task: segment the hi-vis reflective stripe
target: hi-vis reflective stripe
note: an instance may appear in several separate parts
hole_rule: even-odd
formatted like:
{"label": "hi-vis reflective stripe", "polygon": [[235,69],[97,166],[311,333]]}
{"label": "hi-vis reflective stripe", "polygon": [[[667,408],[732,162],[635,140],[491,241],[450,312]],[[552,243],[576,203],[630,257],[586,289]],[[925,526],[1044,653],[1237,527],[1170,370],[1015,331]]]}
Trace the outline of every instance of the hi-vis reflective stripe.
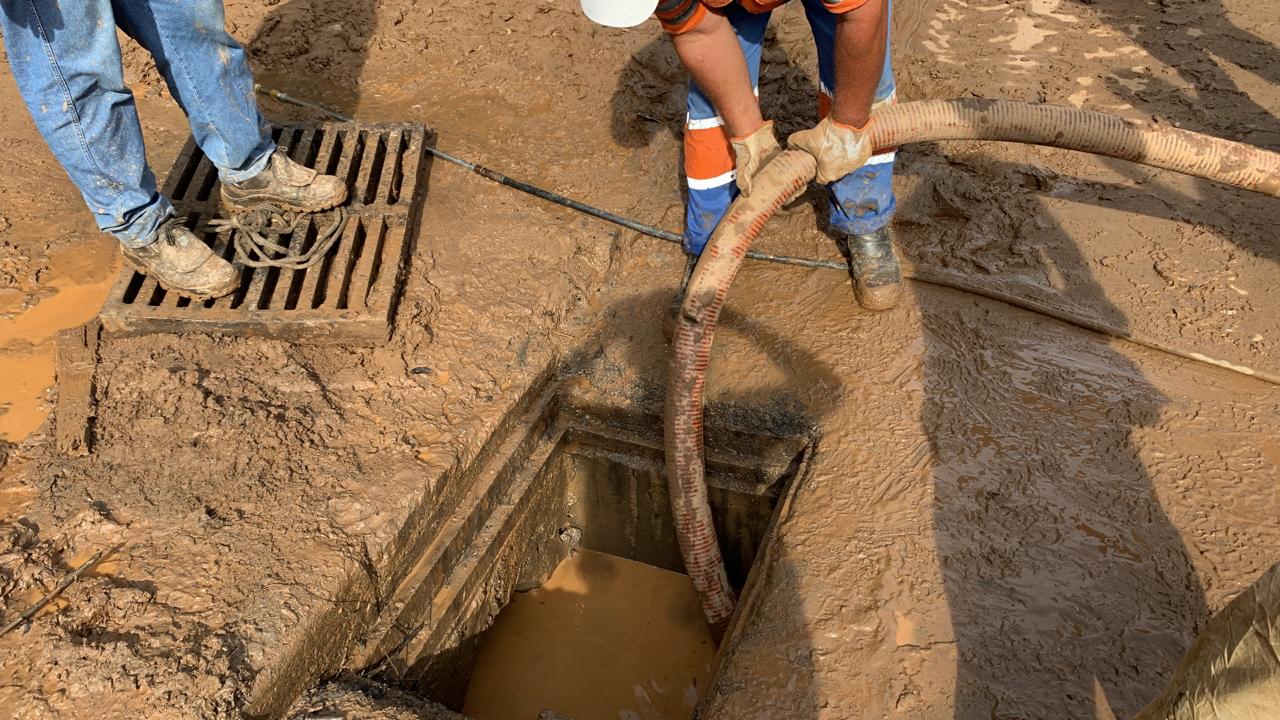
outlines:
{"label": "hi-vis reflective stripe", "polygon": [[873,155],[867,160],[864,166],[869,165],[873,165],[889,163],[894,161],[896,156],[896,151],[891,150]]}
{"label": "hi-vis reflective stripe", "polygon": [[[705,129],[724,126],[724,122],[722,117],[718,115],[710,118],[692,118],[687,112],[686,117],[686,123],[685,127],[688,129]],[[753,94],[758,98],[759,94],[759,87],[753,87]]]}
{"label": "hi-vis reflective stripe", "polygon": [[716,177],[707,179],[700,179],[689,177],[686,178],[688,186],[690,190],[707,190],[717,188],[725,185],[734,182],[736,178],[736,170],[730,170],[730,171]]}
{"label": "hi-vis reflective stripe", "polygon": [[686,128],[692,130],[708,129],[723,126],[724,122],[722,118],[718,116],[702,119],[694,119],[686,115]]}

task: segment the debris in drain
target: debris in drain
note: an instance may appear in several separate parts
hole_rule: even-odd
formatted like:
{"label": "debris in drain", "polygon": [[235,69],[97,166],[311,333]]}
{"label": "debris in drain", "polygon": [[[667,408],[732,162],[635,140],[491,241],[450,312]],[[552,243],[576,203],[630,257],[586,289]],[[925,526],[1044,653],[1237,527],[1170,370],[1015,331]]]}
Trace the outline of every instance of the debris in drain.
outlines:
{"label": "debris in drain", "polygon": [[581,542],[583,535],[582,529],[574,526],[570,526],[561,529],[558,533],[558,538],[560,542],[568,544],[571,547],[575,547]]}

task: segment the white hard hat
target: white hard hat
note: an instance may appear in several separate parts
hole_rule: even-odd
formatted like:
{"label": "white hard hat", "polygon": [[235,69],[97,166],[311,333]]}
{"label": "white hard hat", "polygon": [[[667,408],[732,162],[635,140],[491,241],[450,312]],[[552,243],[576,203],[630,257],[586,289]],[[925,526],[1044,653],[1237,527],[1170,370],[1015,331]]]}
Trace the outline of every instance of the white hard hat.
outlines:
{"label": "white hard hat", "polygon": [[654,13],[659,0],[581,0],[581,6],[584,13],[589,19],[604,26],[624,28],[639,25]]}

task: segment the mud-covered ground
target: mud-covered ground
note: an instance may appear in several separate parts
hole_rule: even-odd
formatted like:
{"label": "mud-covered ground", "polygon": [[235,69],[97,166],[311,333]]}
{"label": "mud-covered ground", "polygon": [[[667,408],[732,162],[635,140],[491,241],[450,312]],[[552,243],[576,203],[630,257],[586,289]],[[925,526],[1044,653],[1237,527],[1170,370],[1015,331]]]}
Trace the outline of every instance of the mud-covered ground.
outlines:
{"label": "mud-covered ground", "polygon": [[[32,623],[0,639],[0,706],[27,717],[219,717],[266,696],[279,679],[261,673],[323,608],[368,601],[347,579],[377,570],[408,505],[430,501],[439,479],[468,461],[535,378],[569,358],[583,362],[601,392],[627,404],[652,395],[663,351],[657,326],[682,262],[668,247],[519,195],[447,166],[435,165],[394,339],[385,348],[348,350],[195,336],[107,340],[101,348],[95,454],[71,461],[53,451],[48,424],[52,330],[88,319],[119,263],[33,129],[7,72],[0,84],[0,149],[9,160],[0,176],[0,503],[6,514],[0,584],[6,621],[99,548],[110,556]],[[782,528],[781,554],[760,598],[773,630],[746,628],[708,708],[714,717],[845,717],[855,706],[924,717],[1075,717],[1102,707],[1123,718],[1156,693],[1203,620],[1280,556],[1277,533],[1280,397],[1267,385],[1118,344],[968,295],[916,285],[902,309],[874,318],[858,312],[840,274],[749,265],[730,300],[725,345],[713,361],[713,401],[821,427],[824,456]],[[229,27],[248,46],[261,82],[373,120],[415,120],[435,129],[440,147],[621,213],[673,229],[680,225],[679,133],[683,118],[683,72],[654,23],[628,33],[592,27],[571,3],[282,1],[228,4]],[[1280,372],[1277,201],[1141,167],[1039,148],[950,143],[900,153],[898,237],[911,262],[1232,363]],[[930,0],[897,8],[895,56],[902,98],[979,95],[1067,103],[1144,117],[1280,150],[1280,25],[1266,0],[1115,2]],[[760,94],[785,133],[814,119],[814,54],[798,4],[777,11]],[[186,124],[140,49],[125,54],[154,165],[162,175],[186,138]],[[838,259],[815,191],[771,224],[761,249]],[[299,109],[266,103],[274,118],[307,118]]]}

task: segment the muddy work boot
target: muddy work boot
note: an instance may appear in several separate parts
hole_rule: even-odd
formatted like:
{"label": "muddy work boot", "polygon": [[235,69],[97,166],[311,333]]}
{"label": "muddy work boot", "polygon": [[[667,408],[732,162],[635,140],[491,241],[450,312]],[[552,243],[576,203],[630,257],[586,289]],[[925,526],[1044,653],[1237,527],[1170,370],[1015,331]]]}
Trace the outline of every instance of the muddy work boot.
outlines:
{"label": "muddy work boot", "polygon": [[338,178],[331,175],[323,175],[292,160],[278,148],[273,154],[266,168],[251,179],[237,183],[223,183],[221,193],[224,202],[234,208],[243,209],[259,205],[268,204],[299,212],[316,212],[328,209],[343,203],[347,197],[346,185]]}
{"label": "muddy work boot", "polygon": [[890,309],[896,305],[901,295],[901,269],[887,227],[869,233],[848,235],[847,240],[850,253],[850,271],[853,278],[855,296],[860,306],[868,310],[879,311]]}
{"label": "muddy work boot", "polygon": [[236,290],[240,281],[239,273],[229,262],[214,254],[210,248],[174,217],[164,223],[157,232],[156,239],[148,245],[138,248],[122,245],[123,256],[139,271],[153,278],[166,290],[197,300],[203,300],[224,296]]}

